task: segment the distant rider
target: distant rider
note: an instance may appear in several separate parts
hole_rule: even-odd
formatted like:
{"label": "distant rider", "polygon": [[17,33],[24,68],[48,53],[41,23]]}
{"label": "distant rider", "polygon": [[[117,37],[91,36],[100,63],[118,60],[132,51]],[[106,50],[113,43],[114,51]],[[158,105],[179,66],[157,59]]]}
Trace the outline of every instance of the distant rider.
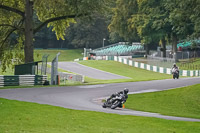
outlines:
{"label": "distant rider", "polygon": [[174,63],[172,69],[171,68],[172,71],[177,69],[178,71],[179,69],[176,65],[176,63]]}
{"label": "distant rider", "polygon": [[171,69],[173,75],[176,71],[179,73],[179,69],[176,64],[177,63],[174,63],[172,68]]}

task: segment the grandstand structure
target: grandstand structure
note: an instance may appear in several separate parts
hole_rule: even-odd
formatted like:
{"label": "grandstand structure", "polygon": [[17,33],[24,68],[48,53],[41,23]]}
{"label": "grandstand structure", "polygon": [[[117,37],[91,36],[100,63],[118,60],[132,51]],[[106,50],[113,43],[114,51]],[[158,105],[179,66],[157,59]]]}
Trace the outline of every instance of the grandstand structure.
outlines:
{"label": "grandstand structure", "polygon": [[140,44],[142,43],[132,43],[131,45],[126,42],[121,42],[114,44],[104,47],[100,47],[102,48],[95,49],[89,52],[95,54],[97,56],[121,56],[134,55],[135,53],[139,53],[143,51],[144,51],[144,49],[143,45]]}
{"label": "grandstand structure", "polygon": [[200,40],[190,40],[192,41],[182,42],[177,44],[177,48],[181,47],[181,48],[185,49],[183,48],[188,48],[192,47],[192,43],[196,43],[196,47],[195,45],[196,48],[200,48],[200,44],[199,46],[200,42]]}

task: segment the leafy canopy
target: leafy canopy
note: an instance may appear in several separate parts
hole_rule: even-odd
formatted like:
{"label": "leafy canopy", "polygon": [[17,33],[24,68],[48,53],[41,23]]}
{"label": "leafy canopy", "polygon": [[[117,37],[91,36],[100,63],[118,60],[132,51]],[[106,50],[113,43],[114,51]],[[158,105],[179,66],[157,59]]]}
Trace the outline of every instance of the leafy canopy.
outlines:
{"label": "leafy canopy", "polygon": [[[57,39],[64,39],[66,29],[70,26],[70,23],[76,23],[75,18],[90,18],[91,15],[97,12],[102,13],[107,9],[106,5],[107,1],[105,0],[0,0],[0,57],[3,67],[3,71],[11,63],[11,59],[15,59],[15,61],[19,63],[24,61],[23,57],[23,53],[18,51],[24,48],[25,34],[25,21],[26,17],[25,12],[25,6],[27,2],[33,2],[33,18],[31,23],[33,23],[33,27],[32,31],[35,35],[43,26],[52,27],[52,31],[55,32]],[[11,52],[14,48],[17,52]]]}

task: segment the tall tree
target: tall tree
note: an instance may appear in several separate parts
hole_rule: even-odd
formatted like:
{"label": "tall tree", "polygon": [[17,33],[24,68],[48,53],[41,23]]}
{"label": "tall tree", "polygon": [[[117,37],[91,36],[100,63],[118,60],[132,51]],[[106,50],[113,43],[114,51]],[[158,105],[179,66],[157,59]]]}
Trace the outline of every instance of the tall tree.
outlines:
{"label": "tall tree", "polygon": [[173,51],[176,56],[176,54],[178,41],[186,38],[189,36],[194,36],[198,37],[200,32],[199,9],[200,2],[195,0],[117,0],[116,4],[116,8],[114,8],[114,15],[111,22],[110,27],[111,31],[114,31],[126,39],[133,36],[133,33],[137,34],[140,38],[141,41],[147,44],[151,44],[151,42],[161,42],[163,50],[164,50],[163,54],[164,58],[166,55],[165,51],[166,47],[166,41],[172,43],[173,47]]}
{"label": "tall tree", "polygon": [[133,13],[130,19],[129,18],[129,23],[130,27],[136,30],[137,32],[137,33],[141,39],[141,42],[145,44],[146,48],[146,54],[149,54],[149,47],[153,44],[157,43],[158,45],[159,38],[161,35],[161,33],[156,32],[156,31],[152,26],[154,22],[154,15],[152,13],[153,7],[157,5],[157,2],[153,0],[145,1],[147,0],[139,0],[141,1],[137,1],[138,9],[136,13],[134,15]]}
{"label": "tall tree", "polygon": [[128,19],[129,20],[133,14],[137,13],[138,8],[137,4],[137,0],[117,0],[114,8],[112,8],[112,10],[114,14],[112,17],[111,23],[110,24],[108,28],[109,28],[109,31],[115,35],[119,35],[119,36],[124,38],[125,41],[131,41],[129,42],[135,41],[139,41],[139,38],[136,30],[135,29],[130,27]]}
{"label": "tall tree", "polygon": [[107,38],[109,37],[109,33],[107,28],[108,24],[107,25],[106,20],[104,16],[98,14],[94,14],[92,18],[93,18],[93,21],[91,22],[86,21],[78,19],[76,24],[71,24],[71,25],[66,32],[66,37],[69,43],[70,43],[76,48],[93,48],[102,47],[102,44],[103,38]]}
{"label": "tall tree", "polygon": [[[54,31],[58,39],[64,39],[65,31],[67,27],[69,27],[70,23],[75,23],[75,18],[89,17],[96,12],[102,13],[105,8],[106,0],[100,0],[96,1],[92,0],[0,0],[0,16],[1,14],[0,23],[0,48],[1,50],[0,55],[0,59],[3,60],[5,59],[5,53],[6,48],[10,47],[9,42],[9,38],[12,34],[16,34],[18,43],[16,47],[20,48],[24,48],[25,61],[26,63],[34,61],[33,56],[33,42],[34,34],[38,32],[43,26],[52,27],[52,31]],[[40,23],[34,21],[33,14],[36,14],[37,18]]]}
{"label": "tall tree", "polygon": [[[197,11],[196,13],[194,13],[194,9],[200,5],[196,0],[166,0],[164,5],[166,10],[169,12],[169,16],[168,18],[171,25],[172,32],[171,33],[171,39],[173,47],[172,46],[173,50],[176,56],[177,46],[178,41],[187,39],[188,37],[193,36],[195,32],[194,29],[195,21],[199,19],[194,19],[196,20],[192,22],[192,21],[191,17],[196,16]],[[175,57],[176,61],[177,59],[175,55]]]}

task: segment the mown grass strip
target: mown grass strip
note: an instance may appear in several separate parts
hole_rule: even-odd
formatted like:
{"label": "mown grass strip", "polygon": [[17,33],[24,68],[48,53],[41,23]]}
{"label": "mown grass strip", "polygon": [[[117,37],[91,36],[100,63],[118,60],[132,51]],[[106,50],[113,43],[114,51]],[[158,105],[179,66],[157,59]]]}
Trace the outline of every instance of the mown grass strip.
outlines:
{"label": "mown grass strip", "polygon": [[8,100],[0,98],[0,132],[5,133],[5,132],[10,133],[16,132],[17,133],[22,132],[45,133],[95,133],[155,133],[199,133],[200,129],[200,123],[196,122],[188,122],[167,120],[155,118],[140,117],[134,116],[119,115],[115,114],[109,114],[97,112],[87,111],[80,111],[51,106],[47,105],[43,105],[34,103],[22,102],[12,100]]}
{"label": "mown grass strip", "polygon": [[143,111],[150,112],[154,112],[166,115],[175,116],[185,117],[196,118],[200,119],[200,83],[196,85],[190,86],[176,89],[159,92],[146,93],[142,94],[135,94],[129,95],[129,97],[126,103],[126,108]]}
{"label": "mown grass strip", "polygon": [[84,56],[82,55],[83,49],[79,49],[63,50],[52,50],[44,49],[42,50],[34,50],[34,60],[38,61],[39,59],[39,62],[42,58],[42,57],[44,54],[48,54],[49,55],[48,60],[49,61],[51,62],[58,52],[60,52],[59,61],[74,61],[74,59],[80,58]]}
{"label": "mown grass strip", "polygon": [[[42,60],[42,56],[45,54],[48,54],[49,55],[48,60],[48,62],[51,62],[55,57],[58,52],[60,52],[61,53],[59,57],[59,61],[74,61],[74,59],[81,58],[84,56],[82,55],[83,49],[77,49],[61,50],[54,50],[56,49],[52,50],[45,49],[37,50],[38,49],[34,50],[34,61],[40,61]],[[0,75],[14,75],[14,67],[12,68],[11,64],[10,67],[6,69],[6,72],[2,72],[1,69],[1,64],[0,67]],[[23,52],[22,50],[21,52]]]}
{"label": "mown grass strip", "polygon": [[87,66],[99,69],[105,71],[120,75],[125,76],[130,78],[132,79],[124,79],[112,80],[108,80],[108,82],[126,82],[143,81],[153,80],[168,79],[173,77],[171,75],[163,74],[155,72],[145,70],[138,68],[137,68],[127,65],[118,62],[112,61],[103,61],[105,60],[95,61],[92,60],[88,61],[80,61],[79,63]]}
{"label": "mown grass strip", "polygon": [[184,59],[178,61],[180,62],[177,62],[178,67],[182,70],[199,70],[200,68],[200,58],[190,58],[192,59],[187,60],[189,59]]}

